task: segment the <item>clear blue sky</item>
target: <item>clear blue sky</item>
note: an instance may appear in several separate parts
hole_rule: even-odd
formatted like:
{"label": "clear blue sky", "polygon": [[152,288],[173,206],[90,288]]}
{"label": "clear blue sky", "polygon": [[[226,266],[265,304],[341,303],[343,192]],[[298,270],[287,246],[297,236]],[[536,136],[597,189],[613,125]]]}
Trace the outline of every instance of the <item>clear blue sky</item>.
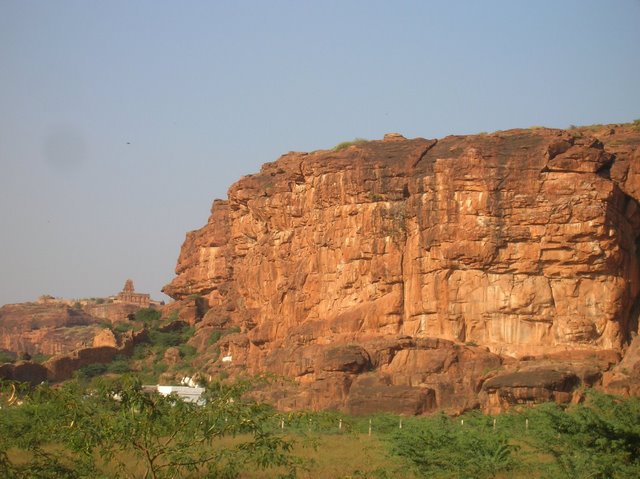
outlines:
{"label": "clear blue sky", "polygon": [[205,225],[213,198],[225,198],[228,187],[242,175],[258,171],[261,164],[291,150],[306,151],[328,147],[355,137],[381,138],[386,131],[428,138],[537,125],[557,127],[597,123],[627,122],[640,117],[640,0],[436,1],[275,1],[137,1],[0,0],[0,304],[36,299],[41,293],[73,298],[108,295],[119,291],[128,276],[135,280],[136,289],[161,299],[160,288],[171,279],[185,231]]}

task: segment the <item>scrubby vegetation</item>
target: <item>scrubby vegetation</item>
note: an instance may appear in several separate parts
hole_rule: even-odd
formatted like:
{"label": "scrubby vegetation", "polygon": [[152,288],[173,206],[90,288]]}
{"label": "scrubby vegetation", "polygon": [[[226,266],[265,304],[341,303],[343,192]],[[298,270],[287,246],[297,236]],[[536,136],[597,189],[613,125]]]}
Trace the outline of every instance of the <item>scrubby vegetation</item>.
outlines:
{"label": "scrubby vegetation", "polygon": [[22,405],[8,404],[11,385],[2,385],[0,425],[0,476],[11,479],[32,477],[45,478],[122,477],[259,478],[276,477],[405,478],[605,478],[620,479],[640,477],[640,399],[623,399],[590,391],[584,404],[565,407],[550,404],[492,417],[473,412],[455,418],[439,414],[428,417],[401,417],[387,414],[355,418],[334,412],[284,414],[246,399],[247,383],[228,386],[213,382],[207,389],[207,405],[200,406],[142,391],[139,381],[125,375],[120,380],[100,381],[86,389],[74,381],[54,390],[44,385],[20,394]]}
{"label": "scrubby vegetation", "polygon": [[[125,365],[129,368],[127,372],[131,372],[141,378],[144,382],[154,384],[160,382],[160,376],[172,367],[164,361],[164,356],[168,348],[177,348],[181,359],[181,363],[174,372],[180,372],[184,374],[190,373],[190,362],[196,357],[196,348],[187,343],[195,333],[194,328],[189,326],[185,323],[171,319],[161,320],[159,314],[147,313],[142,313],[140,317],[148,333],[147,340],[136,345],[129,362]],[[114,372],[112,367],[109,372]],[[123,371],[126,366],[122,365]]]}
{"label": "scrubby vegetation", "polygon": [[[208,391],[206,405],[202,406],[184,402],[176,397],[145,393],[136,379],[125,377],[120,380],[100,383],[92,389],[84,390],[76,383],[69,383],[59,388],[40,386],[24,395],[20,406],[3,404],[0,419],[0,476],[6,479],[41,478],[119,478],[236,477],[249,465],[257,470],[275,466],[285,468],[290,476],[295,472],[296,462],[289,452],[291,444],[279,435],[266,429],[273,412],[265,406],[241,399],[245,388],[241,385],[213,388]],[[221,440],[240,435],[239,439],[228,443]]]}
{"label": "scrubby vegetation", "polygon": [[331,149],[334,151],[339,151],[343,149],[347,148],[351,146],[358,145],[368,142],[369,140],[362,138],[356,138],[354,139],[355,140],[342,142],[338,144],[334,147]]}
{"label": "scrubby vegetation", "polygon": [[157,321],[161,319],[161,313],[159,310],[152,308],[143,308],[136,311],[134,315],[134,319],[143,323],[147,325],[150,325]]}
{"label": "scrubby vegetation", "polygon": [[16,358],[15,354],[8,351],[0,350],[0,364],[5,363],[11,363],[15,362]]}

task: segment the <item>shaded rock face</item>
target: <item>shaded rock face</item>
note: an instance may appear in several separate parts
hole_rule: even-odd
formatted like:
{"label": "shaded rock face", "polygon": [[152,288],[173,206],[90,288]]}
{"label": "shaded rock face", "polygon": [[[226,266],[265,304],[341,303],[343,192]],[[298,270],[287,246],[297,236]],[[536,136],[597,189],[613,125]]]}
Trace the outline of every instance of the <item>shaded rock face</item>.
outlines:
{"label": "shaded rock face", "polygon": [[0,365],[0,379],[15,381],[26,382],[35,385],[47,380],[48,374],[48,370],[43,366],[39,364],[26,361],[22,361],[15,364],[9,364],[9,363]]}
{"label": "shaded rock face", "polygon": [[604,373],[603,381],[603,385],[606,391],[615,394],[630,396],[640,396],[640,336],[636,336],[628,348],[621,362],[613,369]]}
{"label": "shaded rock face", "polygon": [[131,355],[135,343],[146,341],[147,331],[127,332],[117,336],[109,329],[104,328],[102,324],[103,320],[90,315],[81,309],[72,308],[64,304],[40,303],[22,303],[2,306],[0,310],[0,343],[9,351],[33,354],[41,353],[53,356],[41,365],[28,361],[21,361],[14,364],[0,364],[0,379],[16,380],[36,384],[45,380],[57,382],[71,378],[76,370],[88,365],[98,363],[109,363],[118,355]]}
{"label": "shaded rock face", "polygon": [[51,355],[66,353],[78,348],[90,345],[94,337],[101,329],[99,325],[100,320],[80,309],[76,309],[62,304],[50,304],[23,303],[19,304],[10,304],[0,307],[0,347],[15,352],[39,353]]}
{"label": "shaded rock face", "polygon": [[121,321],[126,321],[132,315],[142,307],[136,304],[120,303],[104,303],[102,304],[93,304],[85,306],[83,310],[94,317],[114,323]]}
{"label": "shaded rock face", "polygon": [[[207,226],[187,234],[176,268],[177,277],[163,290],[178,301],[196,293],[207,298],[210,309],[199,326],[203,332],[216,321],[239,326],[246,340],[234,345],[233,366],[252,372],[268,371],[294,378],[308,389],[322,385],[328,392],[300,402],[319,407],[334,405],[362,411],[370,406],[355,400],[362,382],[380,390],[380,399],[395,394],[383,392],[389,386],[415,388],[411,397],[398,390],[403,410],[419,412],[455,403],[459,409],[477,404],[483,374],[455,365],[475,354],[474,362],[490,368],[504,356],[536,356],[564,350],[620,350],[637,328],[639,281],[636,241],[640,227],[639,131],[619,126],[615,133],[540,129],[509,131],[470,137],[452,136],[440,140],[408,139],[396,135],[334,151],[292,153],[264,166],[259,174],[245,177],[230,188],[227,201],[215,200]],[[336,349],[329,371],[323,365],[330,347],[358,344],[364,351]],[[385,360],[376,360],[384,350],[376,341],[399,343]],[[448,345],[433,349],[416,345],[416,341],[446,340]],[[481,353],[473,348],[455,352],[454,346],[465,342],[488,348]]]}
{"label": "shaded rock face", "polygon": [[603,378],[611,367],[620,361],[621,356],[618,352],[611,350],[594,351],[590,350],[573,350],[520,361],[510,361],[488,375],[482,385],[479,397],[481,409],[487,414],[496,414],[518,405],[531,405],[551,401],[559,403],[579,402],[583,399],[584,387],[601,387]]}
{"label": "shaded rock face", "polygon": [[147,331],[143,330],[136,332],[128,331],[117,338],[110,331],[105,330],[102,335],[96,336],[93,347],[80,348],[66,354],[55,356],[42,364],[47,372],[47,380],[54,382],[60,382],[71,378],[74,372],[83,367],[93,364],[101,363],[106,364],[112,361],[118,355],[129,356],[132,354],[134,345],[147,340]]}

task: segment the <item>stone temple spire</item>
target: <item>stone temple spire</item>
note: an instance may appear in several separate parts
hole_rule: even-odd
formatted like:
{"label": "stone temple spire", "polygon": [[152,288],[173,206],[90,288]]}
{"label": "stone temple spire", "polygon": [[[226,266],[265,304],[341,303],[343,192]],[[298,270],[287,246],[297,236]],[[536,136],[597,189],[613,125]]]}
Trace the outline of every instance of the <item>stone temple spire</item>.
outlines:
{"label": "stone temple spire", "polygon": [[131,279],[127,279],[123,288],[123,292],[126,293],[132,293],[135,291],[134,288],[133,282]]}
{"label": "stone temple spire", "polygon": [[137,304],[143,307],[149,307],[150,301],[150,295],[148,294],[136,293],[134,287],[133,281],[131,279],[127,279],[124,286],[122,291],[116,296],[115,301],[119,302]]}

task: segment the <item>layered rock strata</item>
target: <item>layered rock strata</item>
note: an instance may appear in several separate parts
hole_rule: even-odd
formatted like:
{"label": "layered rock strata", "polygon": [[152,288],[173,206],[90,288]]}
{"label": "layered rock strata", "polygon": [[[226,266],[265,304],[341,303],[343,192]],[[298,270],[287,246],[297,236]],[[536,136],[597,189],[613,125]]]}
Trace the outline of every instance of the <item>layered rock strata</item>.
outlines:
{"label": "layered rock strata", "polygon": [[[437,408],[466,408],[475,405],[487,371],[509,358],[536,357],[564,351],[622,351],[638,327],[639,285],[637,238],[640,231],[640,132],[628,125],[588,130],[513,130],[486,135],[447,137],[439,140],[405,139],[398,134],[334,151],[290,153],[232,185],[226,201],[215,200],[208,223],[202,229],[188,233],[176,267],[177,277],[163,290],[179,302],[195,294],[206,298],[210,309],[199,324],[196,339],[211,372],[223,367],[252,372],[271,372],[292,378],[301,388],[275,399],[281,405],[296,403],[295,407],[336,407],[358,412],[372,409],[362,397],[366,391],[379,390],[379,403],[392,410],[395,402],[403,412],[421,413]],[[227,360],[205,354],[213,347],[204,337],[233,326],[241,331],[217,341]],[[396,344],[383,360],[372,360],[382,352],[380,341]],[[507,379],[536,388],[536,373],[523,382],[521,374]],[[439,370],[429,366],[437,355],[452,356]],[[340,366],[326,369],[333,356],[345,358]],[[485,391],[507,387],[503,380]],[[550,380],[554,387],[574,380]],[[441,341],[435,349],[424,345]],[[461,366],[479,363],[483,368]]]}
{"label": "layered rock strata", "polygon": [[98,318],[92,316],[81,309],[73,308],[63,304],[19,303],[21,304],[10,304],[0,307],[0,348],[19,353],[54,355],[67,353],[75,349],[91,344],[94,336],[101,330]]}

